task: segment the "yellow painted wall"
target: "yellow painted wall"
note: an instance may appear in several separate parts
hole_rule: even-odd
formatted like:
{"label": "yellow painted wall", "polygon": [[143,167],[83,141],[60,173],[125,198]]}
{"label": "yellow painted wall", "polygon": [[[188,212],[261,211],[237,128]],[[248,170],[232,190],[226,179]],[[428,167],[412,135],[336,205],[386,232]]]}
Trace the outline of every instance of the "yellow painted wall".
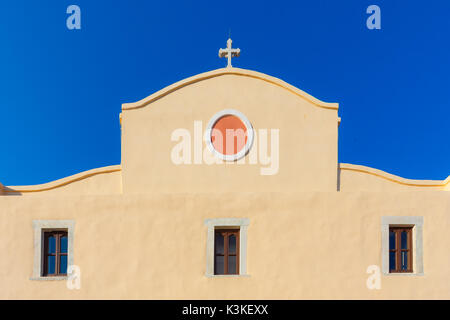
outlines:
{"label": "yellow painted wall", "polygon": [[[309,299],[321,298],[380,299],[415,299],[450,298],[450,260],[448,255],[450,203],[450,195],[446,192],[416,192],[389,193],[374,192],[337,192],[189,194],[57,197],[0,197],[0,246],[0,298],[58,298],[183,299]],[[381,265],[381,219],[383,215],[424,216],[424,276],[382,276],[382,290],[367,290],[366,285],[368,265]],[[33,219],[75,219],[74,263],[81,267],[81,290],[68,290],[64,281],[30,281],[33,264]],[[236,278],[208,278],[204,276],[206,264],[206,227],[203,220],[218,217],[246,217],[250,219],[248,231],[248,277]]]}
{"label": "yellow painted wall", "polygon": [[[317,106],[316,100],[303,97],[291,91],[288,84],[275,85],[267,80],[273,80],[264,75],[239,69],[235,73],[220,69],[205,76],[200,75],[195,81],[176,90],[140,108],[129,110],[125,105],[122,114],[122,161],[124,193],[161,192],[224,192],[232,190],[245,192],[282,191],[336,191],[337,171],[337,105],[318,103],[335,109],[329,109]],[[264,129],[280,129],[280,140],[279,171],[276,175],[266,176],[260,175],[260,168],[266,166],[258,164],[230,165],[209,165],[205,164],[187,165],[175,165],[171,160],[171,150],[177,143],[170,140],[172,132],[178,128],[186,128],[193,132],[194,121],[202,121],[204,129],[212,116],[223,109],[236,109],[243,113],[251,122],[255,130]]]}
{"label": "yellow painted wall", "polygon": [[[449,242],[450,208],[449,178],[443,181],[421,181],[404,179],[372,168],[343,164],[338,176],[337,151],[337,105],[322,102],[280,80],[255,72],[233,68],[217,70],[181,81],[139,102],[124,105],[122,115],[122,165],[95,169],[39,186],[0,186],[0,298],[5,299],[318,299],[450,299],[450,256],[446,253]],[[178,127],[192,130],[193,120],[202,120],[204,128],[214,113],[227,108],[237,109],[247,116],[255,128],[280,128],[280,170],[276,176],[260,176],[260,165],[174,165],[170,159],[171,148],[177,143],[170,140],[171,132]],[[367,290],[368,265],[381,265],[381,216],[423,216],[424,276],[382,276],[382,290]],[[33,220],[75,220],[74,263],[81,267],[81,290],[68,290],[65,281],[30,281],[33,269]],[[206,278],[206,218],[249,218],[247,260],[249,277]]]}

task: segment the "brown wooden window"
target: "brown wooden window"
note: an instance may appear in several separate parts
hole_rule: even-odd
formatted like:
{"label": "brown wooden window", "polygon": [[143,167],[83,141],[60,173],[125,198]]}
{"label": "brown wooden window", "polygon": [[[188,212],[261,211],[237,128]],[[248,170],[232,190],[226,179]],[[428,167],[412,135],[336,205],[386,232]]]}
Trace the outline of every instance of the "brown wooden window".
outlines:
{"label": "brown wooden window", "polygon": [[215,229],[214,260],[214,272],[216,275],[227,274],[239,274],[239,229]]}
{"label": "brown wooden window", "polygon": [[68,235],[66,230],[59,230],[57,231],[44,231],[44,243],[43,260],[44,264],[43,272],[43,276],[67,276],[68,246]]}
{"label": "brown wooden window", "polygon": [[389,269],[391,273],[413,272],[412,261],[412,227],[389,227]]}

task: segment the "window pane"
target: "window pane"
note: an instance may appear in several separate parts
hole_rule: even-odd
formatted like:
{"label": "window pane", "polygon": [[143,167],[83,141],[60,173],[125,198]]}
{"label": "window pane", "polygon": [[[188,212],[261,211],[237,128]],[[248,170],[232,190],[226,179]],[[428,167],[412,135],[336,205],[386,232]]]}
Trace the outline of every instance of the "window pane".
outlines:
{"label": "window pane", "polygon": [[55,256],[48,256],[47,261],[47,274],[55,274],[55,263],[56,261]]}
{"label": "window pane", "polygon": [[64,256],[60,256],[60,268],[59,273],[64,274],[68,273],[67,272],[67,255],[62,255]]}
{"label": "window pane", "polygon": [[389,233],[389,249],[395,249],[396,246],[395,241],[395,232],[391,231]]}
{"label": "window pane", "polygon": [[215,238],[215,250],[216,254],[224,254],[224,237],[222,234],[218,233],[216,233]]}
{"label": "window pane", "polygon": [[236,252],[236,236],[234,235],[230,235],[228,239],[229,239],[228,246],[228,253],[231,254],[235,254]]}
{"label": "window pane", "polygon": [[215,259],[215,274],[224,274],[224,256],[216,256]]}
{"label": "window pane", "polygon": [[408,249],[407,247],[408,233],[406,231],[402,231],[401,234],[401,249]]}
{"label": "window pane", "polygon": [[401,254],[401,270],[408,270],[408,256],[406,251],[402,251]]}
{"label": "window pane", "polygon": [[55,253],[56,249],[56,238],[53,236],[49,236],[48,239],[48,253]]}
{"label": "window pane", "polygon": [[60,239],[60,252],[63,253],[67,253],[67,236],[62,236]]}
{"label": "window pane", "polygon": [[396,256],[395,258],[396,252],[389,252],[389,269],[391,270],[395,270],[396,268]]}
{"label": "window pane", "polygon": [[236,256],[228,256],[228,274],[236,274]]}

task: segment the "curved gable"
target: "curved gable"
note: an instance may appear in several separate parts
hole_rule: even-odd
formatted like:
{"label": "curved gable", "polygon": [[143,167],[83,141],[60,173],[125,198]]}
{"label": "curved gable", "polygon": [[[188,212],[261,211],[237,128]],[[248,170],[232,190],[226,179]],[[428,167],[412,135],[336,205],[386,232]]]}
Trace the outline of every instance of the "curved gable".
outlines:
{"label": "curved gable", "polygon": [[[121,117],[122,131],[122,155],[123,185],[125,193],[160,192],[244,192],[261,191],[265,192],[280,191],[335,191],[337,187],[337,152],[338,104],[323,102],[281,80],[258,72],[235,68],[226,68],[203,73],[178,82],[159,91],[138,102],[123,104]],[[246,117],[255,131],[255,142],[246,156],[242,158],[245,163],[237,165],[217,164],[208,165],[203,161],[206,145],[202,138],[208,124],[214,116],[228,110],[238,111]],[[271,176],[262,174],[262,168],[271,167],[262,159],[259,135],[262,129],[267,133],[267,150],[269,150],[273,131],[279,132],[278,148],[279,156],[279,166],[271,171]],[[171,158],[175,146],[180,142],[178,138],[173,139],[175,130],[182,130],[189,139],[189,163],[174,163]],[[258,159],[256,164],[248,163],[253,151]],[[198,153],[194,150],[199,144],[201,149]],[[212,188],[211,182],[221,181]]]}
{"label": "curved gable", "polygon": [[117,194],[121,193],[121,165],[114,165],[105,167],[97,168],[75,174],[67,177],[42,184],[37,185],[13,186],[2,187],[0,183],[0,194],[9,195],[17,195],[40,194],[50,195],[55,194],[80,195]]}
{"label": "curved gable", "polygon": [[324,102],[289,84],[279,79],[260,72],[237,68],[223,68],[203,73],[181,80],[141,100],[133,103],[126,103],[122,105],[122,110],[130,110],[142,108],[163,97],[186,86],[213,78],[228,75],[234,75],[258,79],[282,88],[310,102],[314,105],[318,107],[327,109],[338,110],[338,103],[330,103]]}
{"label": "curved gable", "polygon": [[419,190],[450,190],[450,176],[443,180],[422,180],[408,179],[391,174],[381,170],[365,166],[343,163],[339,164],[340,172],[340,191],[394,191],[398,190],[402,191]]}

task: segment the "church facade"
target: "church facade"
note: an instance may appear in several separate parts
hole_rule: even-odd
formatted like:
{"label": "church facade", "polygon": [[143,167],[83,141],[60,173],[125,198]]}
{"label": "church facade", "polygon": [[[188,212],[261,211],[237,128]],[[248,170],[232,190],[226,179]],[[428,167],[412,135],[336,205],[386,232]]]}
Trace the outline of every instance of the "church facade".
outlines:
{"label": "church facade", "polygon": [[[91,170],[45,184],[28,186],[0,186],[0,298],[5,299],[450,299],[450,256],[447,249],[450,242],[450,177],[442,181],[405,179],[376,169],[359,165],[338,163],[338,134],[340,122],[337,103],[325,103],[279,79],[258,72],[232,67],[230,61],[228,67],[196,75],[165,88],[138,102],[124,104],[120,115],[122,159],[120,164]],[[222,51],[221,56],[238,56],[240,52]]]}

